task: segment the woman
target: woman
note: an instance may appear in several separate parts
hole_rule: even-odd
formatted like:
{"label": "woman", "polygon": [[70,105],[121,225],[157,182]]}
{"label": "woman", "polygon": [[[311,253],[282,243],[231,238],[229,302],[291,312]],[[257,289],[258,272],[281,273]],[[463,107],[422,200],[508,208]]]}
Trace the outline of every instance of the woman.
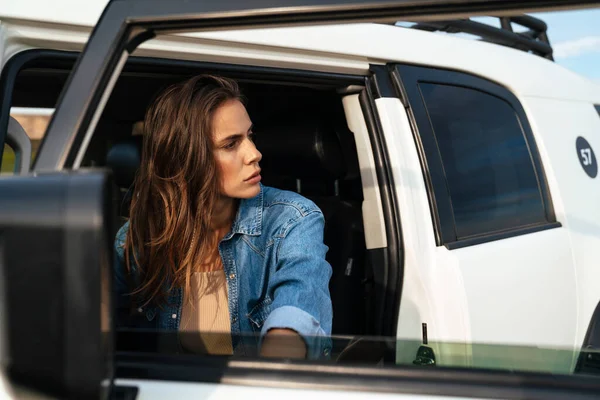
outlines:
{"label": "woman", "polygon": [[[190,334],[181,335],[183,348],[194,351],[198,342],[211,354],[251,354],[258,337],[261,342],[261,355],[316,358],[329,355],[332,311],[328,287],[332,269],[325,260],[327,248],[323,243],[324,217],[315,204],[297,194],[262,186],[259,163],[262,157],[252,141],[252,125],[236,82],[222,77],[203,75],[170,87],[164,91],[147,111],[144,123],[145,135],[141,167],[136,177],[129,221],[118,232],[115,243],[116,257],[115,283],[117,295],[117,326],[185,332],[200,332],[201,341],[189,340]],[[210,332],[225,332],[229,334],[210,336]]]}

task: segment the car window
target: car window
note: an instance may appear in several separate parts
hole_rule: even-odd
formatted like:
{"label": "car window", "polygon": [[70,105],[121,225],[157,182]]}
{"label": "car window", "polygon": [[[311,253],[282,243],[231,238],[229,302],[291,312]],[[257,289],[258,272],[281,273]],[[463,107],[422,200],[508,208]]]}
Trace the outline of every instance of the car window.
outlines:
{"label": "car window", "polygon": [[[14,118],[23,128],[27,134],[31,142],[31,163],[33,164],[39,148],[47,128],[54,109],[46,108],[24,107],[12,107],[10,111],[10,116]],[[8,144],[5,144],[2,159],[1,174],[13,174],[15,170],[15,163],[16,159],[14,151]]]}
{"label": "car window", "polygon": [[4,144],[3,154],[2,157],[1,174],[14,174],[15,158],[15,153],[12,147],[8,144]]}
{"label": "car window", "polygon": [[516,113],[508,103],[499,98],[474,89],[448,85],[421,83],[420,87],[429,115],[442,160],[453,210],[457,239],[545,222],[545,211],[529,149]]}
{"label": "car window", "polygon": [[27,133],[31,141],[32,147],[32,162],[34,161],[41,143],[44,136],[54,109],[50,108],[20,107],[13,107],[11,110],[10,115],[17,120]]}

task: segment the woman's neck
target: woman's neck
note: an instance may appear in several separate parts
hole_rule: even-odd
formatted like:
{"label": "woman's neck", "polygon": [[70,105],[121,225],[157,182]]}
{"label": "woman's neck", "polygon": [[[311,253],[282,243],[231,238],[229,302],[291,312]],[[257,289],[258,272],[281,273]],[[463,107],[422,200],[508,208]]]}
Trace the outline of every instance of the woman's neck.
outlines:
{"label": "woman's neck", "polygon": [[229,230],[234,219],[237,211],[238,204],[238,200],[228,197],[221,197],[217,202],[211,220],[211,228],[215,231],[225,231],[225,234]]}

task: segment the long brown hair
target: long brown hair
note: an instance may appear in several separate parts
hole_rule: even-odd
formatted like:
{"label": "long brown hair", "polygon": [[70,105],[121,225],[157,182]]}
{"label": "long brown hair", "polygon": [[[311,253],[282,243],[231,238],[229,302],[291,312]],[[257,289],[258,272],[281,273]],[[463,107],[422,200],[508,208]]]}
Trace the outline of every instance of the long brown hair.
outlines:
{"label": "long brown hair", "polygon": [[132,292],[138,306],[152,303],[160,305],[166,302],[168,292],[176,287],[190,288],[190,278],[197,261],[213,257],[217,244],[210,230],[211,217],[220,191],[220,180],[213,152],[212,122],[214,113],[221,105],[230,100],[244,101],[237,83],[230,79],[208,75],[201,75],[165,89],[147,110],[144,122],[144,140],[141,166],[136,176],[130,212],[130,224],[125,244],[125,256],[128,273],[132,271],[130,263],[132,257],[137,267],[137,288]]}

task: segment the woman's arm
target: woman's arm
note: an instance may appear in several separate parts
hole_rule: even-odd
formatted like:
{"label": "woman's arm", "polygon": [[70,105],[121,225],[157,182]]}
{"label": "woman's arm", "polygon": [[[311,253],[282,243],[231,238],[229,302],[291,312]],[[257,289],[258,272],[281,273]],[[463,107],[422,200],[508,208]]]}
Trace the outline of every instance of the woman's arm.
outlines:
{"label": "woman's arm", "polygon": [[275,354],[273,348],[287,348],[281,356],[287,357],[290,350],[294,355],[302,354],[303,347],[300,342],[304,345],[304,355],[313,358],[328,357],[331,344],[332,308],[329,290],[329,282],[332,272],[331,267],[325,259],[327,247],[323,242],[324,226],[324,216],[319,210],[315,210],[291,222],[285,231],[284,237],[278,242],[276,252],[276,269],[270,278],[271,294],[273,300],[271,312],[262,328],[263,346],[262,354]]}
{"label": "woman's arm", "polygon": [[276,328],[269,331],[263,341],[260,353],[261,357],[287,358],[300,359],[306,358],[307,351],[305,342],[299,334],[293,330],[289,329],[278,329]]}

